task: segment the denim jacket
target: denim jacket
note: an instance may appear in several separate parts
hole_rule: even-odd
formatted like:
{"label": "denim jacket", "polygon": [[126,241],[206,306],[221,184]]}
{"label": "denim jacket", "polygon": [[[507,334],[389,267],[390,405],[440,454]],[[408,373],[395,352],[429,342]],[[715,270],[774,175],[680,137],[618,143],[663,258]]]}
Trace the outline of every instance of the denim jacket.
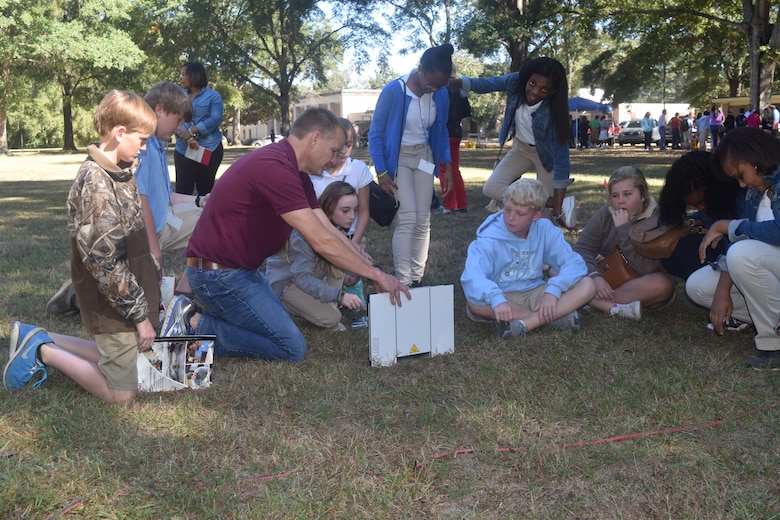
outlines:
{"label": "denim jacket", "polygon": [[[187,131],[191,126],[196,125],[199,131],[198,138],[199,145],[211,150],[216,149],[222,142],[222,135],[220,129],[222,123],[224,110],[222,99],[218,92],[210,88],[205,87],[198,93],[192,101],[192,106],[193,110],[192,121],[183,123],[182,128]],[[186,141],[177,138],[175,149],[181,154],[185,154],[188,146]]]}
{"label": "denim jacket", "polygon": [[[546,170],[553,171],[553,189],[564,189],[574,180],[569,178],[571,169],[570,163],[568,142],[559,143],[550,120],[550,113],[548,100],[544,100],[539,108],[532,116],[532,128],[538,155],[542,164]],[[506,75],[489,78],[476,78],[462,77],[462,90],[467,93],[472,91],[479,94],[501,91],[506,92],[507,99],[504,117],[499,133],[499,142],[502,147],[513,129],[515,122],[515,113],[520,104],[526,102],[520,93],[519,82],[519,73],[515,72]]]}
{"label": "denim jacket", "polygon": [[774,216],[774,220],[759,222],[755,221],[759,205],[764,193],[756,190],[747,190],[741,219],[733,220],[729,222],[729,240],[733,243],[740,240],[751,239],[759,240],[771,245],[780,246],[780,166],[778,166],[772,174],[763,178],[771,185],[768,192]]}

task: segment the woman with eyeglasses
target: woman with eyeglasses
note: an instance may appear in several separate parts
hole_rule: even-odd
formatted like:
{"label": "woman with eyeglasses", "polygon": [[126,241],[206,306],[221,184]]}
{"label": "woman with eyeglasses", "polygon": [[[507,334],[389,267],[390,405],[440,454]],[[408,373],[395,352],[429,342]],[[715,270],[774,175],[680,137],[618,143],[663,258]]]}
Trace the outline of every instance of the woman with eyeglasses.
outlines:
{"label": "woman with eyeglasses", "polygon": [[745,360],[747,366],[756,369],[780,370],[780,236],[780,142],[773,136],[755,128],[743,127],[727,133],[712,154],[715,175],[736,180],[741,188],[747,188],[740,218],[716,220],[710,227],[699,247],[699,258],[702,264],[706,261],[707,250],[716,247],[725,238],[730,242],[727,251],[716,264],[704,266],[692,274],[686,282],[686,292],[693,301],[709,309],[709,318],[715,332],[720,335],[729,330],[734,318],[744,322],[752,323],[756,331],[754,355]]}
{"label": "woman with eyeglasses", "polygon": [[369,152],[374,164],[379,186],[387,194],[396,196],[399,202],[396,225],[393,237],[393,253],[396,275],[400,282],[410,287],[421,286],[427,260],[430,238],[430,209],[434,186],[434,177],[439,175],[443,197],[447,196],[452,186],[452,174],[450,146],[447,128],[449,101],[447,88],[452,68],[453,47],[449,43],[425,50],[417,68],[405,75],[388,83],[382,90],[376,105],[368,136]]}
{"label": "woman with eyeglasses", "polygon": [[479,94],[502,91],[506,92],[507,100],[505,114],[499,134],[499,143],[502,148],[510,134],[514,132],[513,146],[495,168],[483,188],[483,193],[495,201],[502,201],[504,189],[527,172],[535,170],[538,179],[552,196],[547,205],[552,211],[552,220],[562,227],[566,227],[567,220],[562,208],[567,186],[574,180],[570,178],[568,87],[567,74],[562,64],[553,58],[541,57],[526,62],[517,72],[490,78],[476,78],[462,77],[449,83],[460,88],[466,93],[474,92]]}

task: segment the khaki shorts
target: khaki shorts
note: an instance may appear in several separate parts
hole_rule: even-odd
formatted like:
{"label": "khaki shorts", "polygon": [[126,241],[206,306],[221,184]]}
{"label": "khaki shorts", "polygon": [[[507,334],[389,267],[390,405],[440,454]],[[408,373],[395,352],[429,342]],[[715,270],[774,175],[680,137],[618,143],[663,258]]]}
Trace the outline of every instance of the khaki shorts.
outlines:
{"label": "khaki shorts", "polygon": [[98,363],[99,368],[106,378],[108,387],[114,390],[123,391],[138,391],[138,371],[137,366],[138,340],[135,332],[116,332],[118,333],[100,334],[94,336],[101,357]]}
{"label": "khaki shorts", "polygon": [[[529,291],[519,292],[510,292],[504,293],[506,299],[522,307],[532,310],[538,305],[546,291],[547,284],[543,284]],[[466,308],[468,317],[473,321],[483,323],[491,323],[495,321],[482,318],[474,315],[467,305]]]}

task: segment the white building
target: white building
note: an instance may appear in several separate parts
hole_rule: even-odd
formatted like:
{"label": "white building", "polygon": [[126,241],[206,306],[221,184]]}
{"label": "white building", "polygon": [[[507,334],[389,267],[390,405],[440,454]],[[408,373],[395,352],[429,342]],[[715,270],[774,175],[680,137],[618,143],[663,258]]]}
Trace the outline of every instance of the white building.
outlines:
{"label": "white building", "polygon": [[[325,92],[320,94],[309,93],[301,101],[292,105],[291,122],[306,109],[312,107],[328,108],[338,116],[346,118],[353,122],[365,122],[360,124],[361,132],[366,133],[381,90],[372,89],[345,89],[341,90]],[[267,122],[258,122],[254,124],[242,124],[240,134],[242,142],[249,143],[257,139],[263,139],[271,135],[272,131],[278,140],[281,136],[280,123],[274,120]],[[227,128],[227,135],[232,141],[232,128]]]}
{"label": "white building", "polygon": [[308,94],[299,102],[292,106],[292,121],[306,109],[312,107],[328,108],[338,116],[346,118],[353,122],[370,120],[380,93],[379,89],[345,89],[334,91],[325,92],[318,94]]}

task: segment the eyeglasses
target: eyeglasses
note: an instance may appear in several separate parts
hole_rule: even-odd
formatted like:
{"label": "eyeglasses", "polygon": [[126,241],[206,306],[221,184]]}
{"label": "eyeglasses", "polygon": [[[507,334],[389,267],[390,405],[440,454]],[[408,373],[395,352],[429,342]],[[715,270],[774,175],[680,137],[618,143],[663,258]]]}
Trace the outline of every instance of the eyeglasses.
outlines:
{"label": "eyeglasses", "polygon": [[423,72],[423,77],[426,83],[426,85],[427,89],[436,90],[443,88],[447,88],[449,84],[449,80],[445,83],[441,84],[433,83],[428,79],[428,72],[424,71]]}

